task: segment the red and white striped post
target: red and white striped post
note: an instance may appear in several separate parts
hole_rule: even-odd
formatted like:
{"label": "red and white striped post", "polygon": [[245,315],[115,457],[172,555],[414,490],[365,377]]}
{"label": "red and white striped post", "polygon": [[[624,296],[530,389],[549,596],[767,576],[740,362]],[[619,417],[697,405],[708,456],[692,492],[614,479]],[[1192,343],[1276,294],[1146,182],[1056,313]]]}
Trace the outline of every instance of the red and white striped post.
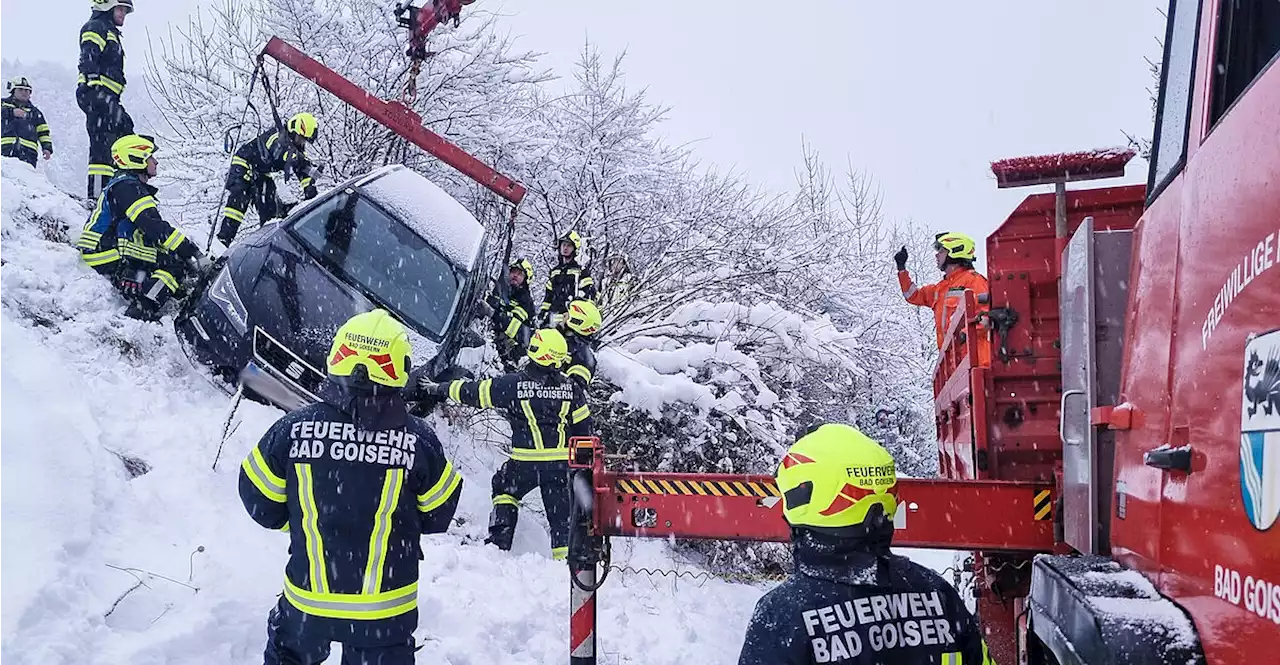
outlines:
{"label": "red and white striped post", "polygon": [[573,577],[570,592],[570,665],[596,665],[596,597],[595,589],[597,578],[595,563],[579,570],[576,566],[571,566],[570,572]]}
{"label": "red and white striped post", "polygon": [[570,577],[570,665],[595,665],[597,657],[596,604],[596,591],[598,586],[597,565],[600,561],[602,541],[601,536],[592,533],[595,507],[593,473],[597,455],[602,457],[598,439],[591,437],[571,439],[570,481],[571,509],[568,558]]}

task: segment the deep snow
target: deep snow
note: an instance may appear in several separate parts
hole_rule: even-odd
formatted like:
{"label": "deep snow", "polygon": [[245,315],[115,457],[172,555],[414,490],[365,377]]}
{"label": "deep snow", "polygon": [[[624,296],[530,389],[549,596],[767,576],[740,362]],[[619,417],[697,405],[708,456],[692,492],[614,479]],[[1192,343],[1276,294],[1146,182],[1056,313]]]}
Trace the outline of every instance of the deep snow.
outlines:
{"label": "deep snow", "polygon": [[[124,304],[105,282],[83,266],[56,226],[79,230],[85,211],[27,166],[3,159],[0,339],[0,435],[3,637],[0,653],[6,665],[76,663],[260,663],[266,613],[279,594],[287,538],[259,528],[244,514],[235,489],[238,462],[280,412],[245,402],[215,472],[210,468],[230,401],[185,361],[168,321],[151,325],[123,317]],[[523,516],[514,554],[463,543],[465,537],[482,533],[489,507],[489,475],[501,460],[504,428],[492,415],[449,421],[442,416],[434,422],[448,452],[467,480],[459,513],[464,522],[448,534],[424,538],[418,663],[561,663],[566,658],[568,578],[564,564],[550,561],[545,529],[533,510]],[[602,663],[735,663],[746,621],[765,586],[613,573],[599,598]],[[614,542],[614,563],[638,567],[693,569],[673,562],[665,542]],[[939,570],[951,565],[951,552],[919,552],[920,561]],[[121,456],[143,461],[150,471],[131,479]]]}

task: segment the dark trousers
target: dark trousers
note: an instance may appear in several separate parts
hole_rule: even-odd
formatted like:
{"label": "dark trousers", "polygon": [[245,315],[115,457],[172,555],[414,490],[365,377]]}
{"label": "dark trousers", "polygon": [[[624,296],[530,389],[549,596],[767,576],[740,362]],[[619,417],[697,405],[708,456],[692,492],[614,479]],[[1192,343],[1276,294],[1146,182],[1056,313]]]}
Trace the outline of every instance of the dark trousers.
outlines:
{"label": "dark trousers", "polygon": [[77,103],[86,116],[86,128],[89,144],[87,197],[94,202],[115,172],[111,152],[112,144],[121,137],[134,132],[133,120],[121,104],[119,96],[100,87],[92,88],[82,85],[76,90]]}
{"label": "dark trousers", "polygon": [[0,153],[6,157],[13,157],[25,162],[34,167],[38,165],[38,157],[39,153],[27,146],[16,143],[4,146]]}
{"label": "dark trousers", "polygon": [[511,549],[518,518],[520,500],[536,487],[540,488],[549,526],[553,555],[557,558],[563,558],[567,553],[570,506],[568,462],[528,462],[508,459],[492,477],[493,507],[489,530],[489,541],[505,551]]}
{"label": "dark trousers", "polygon": [[217,236],[224,245],[229,245],[244,222],[245,215],[251,205],[256,209],[260,223],[287,215],[290,209],[280,200],[274,179],[265,174],[258,174],[239,165],[233,165],[228,174],[226,182],[226,201],[223,211],[223,217]]}
{"label": "dark trousers", "polygon": [[[343,647],[342,665],[413,665],[415,648],[411,627],[416,624],[416,610],[404,622],[394,618],[383,628],[384,621],[366,622],[309,616],[293,607],[282,597],[269,615],[267,629],[267,642],[264,652],[264,665],[312,665],[321,663],[329,657],[332,642],[340,642]],[[358,624],[380,624],[375,626]]]}

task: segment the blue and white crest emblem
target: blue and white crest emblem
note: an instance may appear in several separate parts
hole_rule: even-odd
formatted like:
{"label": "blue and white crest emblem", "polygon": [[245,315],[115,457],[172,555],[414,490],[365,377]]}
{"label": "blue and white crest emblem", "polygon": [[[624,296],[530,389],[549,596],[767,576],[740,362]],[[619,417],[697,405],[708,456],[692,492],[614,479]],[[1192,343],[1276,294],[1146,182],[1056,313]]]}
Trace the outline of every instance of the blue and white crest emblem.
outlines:
{"label": "blue and white crest emblem", "polygon": [[1253,338],[1246,344],[1241,421],[1240,454],[1241,491],[1245,510],[1252,525],[1259,530],[1266,530],[1272,527],[1280,516],[1280,329]]}

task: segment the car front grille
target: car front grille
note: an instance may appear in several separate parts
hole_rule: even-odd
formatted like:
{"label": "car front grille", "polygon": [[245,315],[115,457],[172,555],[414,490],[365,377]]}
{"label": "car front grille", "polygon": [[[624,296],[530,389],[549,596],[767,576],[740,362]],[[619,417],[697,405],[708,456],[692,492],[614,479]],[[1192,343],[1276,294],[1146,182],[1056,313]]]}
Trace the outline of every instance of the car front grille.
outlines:
{"label": "car front grille", "polygon": [[264,368],[271,370],[279,378],[286,381],[302,393],[319,402],[316,396],[325,377],[324,373],[309,364],[259,327],[254,328],[254,356]]}

